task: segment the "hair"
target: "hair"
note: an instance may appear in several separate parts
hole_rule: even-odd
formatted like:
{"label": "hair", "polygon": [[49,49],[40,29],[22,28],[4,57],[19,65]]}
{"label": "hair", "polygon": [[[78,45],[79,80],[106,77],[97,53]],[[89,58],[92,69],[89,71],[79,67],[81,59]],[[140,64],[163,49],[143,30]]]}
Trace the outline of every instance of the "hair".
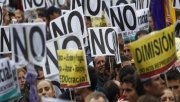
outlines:
{"label": "hair", "polygon": [[142,35],[143,34],[147,35],[149,33],[145,30],[141,30],[137,32],[135,36],[135,40],[138,40],[138,36]]}
{"label": "hair", "polygon": [[30,10],[26,12],[24,17],[24,21],[27,22],[28,22],[29,19],[37,19],[38,18],[38,14],[34,11],[32,10]]}
{"label": "hair", "polygon": [[115,78],[116,78],[117,75],[115,71],[117,68],[118,71],[118,73],[121,68],[121,64],[117,64],[115,60],[114,59],[113,65],[111,65],[113,68],[113,70],[111,74],[109,79],[112,80]]}
{"label": "hair", "polygon": [[46,14],[41,12],[39,14],[38,12],[38,17],[46,17]]}
{"label": "hair", "polygon": [[[171,90],[167,88],[165,89],[164,90],[164,91],[168,91],[172,92],[175,100],[175,102],[178,102],[177,99],[178,101],[178,98],[176,94]],[[160,97],[160,99],[161,99],[161,98]]]}
{"label": "hair", "polygon": [[17,71],[18,74],[21,72],[25,73],[24,74],[28,73],[22,68],[18,68]]}
{"label": "hair", "polygon": [[126,65],[120,70],[119,74],[119,78],[122,83],[122,79],[126,76],[130,74],[130,75],[134,75],[132,74],[136,71],[135,67],[134,67],[130,65]]}
{"label": "hair", "polygon": [[90,101],[92,98],[97,99],[99,99],[101,96],[103,98],[105,102],[109,102],[105,95],[101,92],[94,92],[90,94],[86,97],[85,102],[90,102]]}
{"label": "hair", "polygon": [[167,72],[167,77],[168,81],[175,80],[180,80],[180,74],[178,70],[172,70],[172,69]]}
{"label": "hair", "polygon": [[113,80],[110,80],[106,82],[103,87],[108,93],[109,97],[109,101],[111,102],[115,102],[116,101],[115,98],[117,93],[120,97],[120,90],[118,86]]}
{"label": "hair", "polygon": [[141,80],[136,70],[133,75],[134,76],[134,80],[136,93],[140,96],[145,94],[145,89],[144,91],[143,84],[142,85]]}
{"label": "hair", "polygon": [[160,102],[159,99],[153,96],[149,95],[142,95],[142,96],[138,98],[137,102]]}
{"label": "hair", "polygon": [[97,80],[97,74],[95,68],[94,68],[90,66],[88,66],[88,71],[91,84],[91,86],[86,88],[90,89],[88,90],[94,91],[96,88],[97,82],[98,78]]}
{"label": "hair", "polygon": [[122,83],[131,83],[133,87],[134,88],[135,88],[135,84],[134,77],[133,75],[128,75],[130,76],[127,76],[122,79]]}
{"label": "hair", "polygon": [[121,60],[122,62],[126,61],[130,61],[130,58],[124,55],[120,55]]}

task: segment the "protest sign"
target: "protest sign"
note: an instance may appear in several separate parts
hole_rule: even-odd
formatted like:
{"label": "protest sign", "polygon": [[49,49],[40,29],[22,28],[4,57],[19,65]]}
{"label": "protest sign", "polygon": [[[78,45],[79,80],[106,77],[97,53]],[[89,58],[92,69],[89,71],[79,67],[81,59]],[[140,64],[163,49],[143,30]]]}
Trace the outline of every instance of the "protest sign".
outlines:
{"label": "protest sign", "polygon": [[75,101],[66,100],[53,98],[41,97],[41,101],[42,100],[41,102],[74,102]]}
{"label": "protest sign", "polygon": [[102,14],[101,18],[97,17],[91,17],[91,21],[92,27],[108,27],[108,25],[105,18],[104,12],[102,10]]}
{"label": "protest sign", "polygon": [[8,6],[9,4],[9,0],[0,0],[0,3],[3,3],[3,5]]}
{"label": "protest sign", "polygon": [[176,44],[176,48],[177,56],[177,60],[175,64],[175,66],[180,66],[180,38],[175,38]]}
{"label": "protest sign", "polygon": [[119,51],[120,53],[119,44],[118,37],[117,32],[116,34],[113,30],[112,35],[113,40],[112,38],[114,50],[115,56],[116,64],[120,64],[121,62],[120,54]]}
{"label": "protest sign", "polygon": [[45,0],[22,0],[23,6],[24,11],[33,10],[33,9],[44,8],[45,6]]}
{"label": "protest sign", "polygon": [[173,8],[180,9],[180,1],[178,0],[172,0],[173,4]]}
{"label": "protest sign", "polygon": [[[89,84],[89,79],[87,71],[86,62],[85,51],[82,43],[83,43],[82,39],[82,35],[81,35],[80,31],[76,33],[73,33],[59,37],[55,38],[49,41],[57,41],[58,46],[58,50],[82,50],[83,54],[83,58],[81,55],[77,56],[72,60],[82,60],[78,62],[80,62],[84,61],[85,65],[85,67],[81,67],[79,68],[84,68],[82,69],[83,73],[83,79],[86,75],[86,79],[82,81],[82,79],[80,83],[80,80],[78,84],[76,81],[76,85],[74,85],[72,80],[75,80],[73,79],[71,80],[69,76],[70,75],[72,75],[70,74],[69,74],[65,76],[63,76],[64,74],[62,75],[62,77],[60,73],[60,78],[61,88],[77,87],[81,87],[88,86]],[[69,55],[63,55],[63,61],[65,61],[69,59]],[[58,61],[61,60],[62,57],[58,55]],[[63,72],[64,71],[69,70],[68,68],[64,68]],[[73,64],[67,64],[67,66],[73,66]],[[78,72],[77,71],[77,70],[72,71],[72,73]],[[64,85],[65,81],[69,81],[66,84],[65,83]],[[60,72],[63,70],[59,68]],[[71,74],[73,75],[76,75],[77,73],[76,74]],[[63,62],[61,61],[60,61],[61,63]],[[78,68],[80,66],[76,67]],[[68,54],[70,54],[69,52]],[[65,60],[64,58],[65,56]],[[78,70],[79,72],[79,69]]]}
{"label": "protest sign", "polygon": [[3,3],[0,3],[0,26],[2,26],[3,22]]}
{"label": "protest sign", "polygon": [[180,36],[180,20],[177,20],[175,26],[175,34],[176,36]]}
{"label": "protest sign", "polygon": [[136,10],[138,10],[148,8],[149,9],[150,4],[150,0],[136,0],[135,2],[136,6]]}
{"label": "protest sign", "polygon": [[174,26],[171,26],[167,28],[157,32],[156,33],[145,37],[134,42],[129,44],[130,50],[134,59],[137,70],[140,77],[141,78],[148,78],[155,75],[159,74],[165,71],[171,67],[176,61],[177,59],[176,52],[175,39],[174,30]]}
{"label": "protest sign", "polygon": [[127,5],[114,6],[109,8],[110,16],[111,26],[114,27],[118,27],[118,33],[122,32],[123,31],[127,31],[138,30],[138,24],[136,16],[136,12],[134,11],[136,11],[135,6],[134,4],[125,4]]}
{"label": "protest sign", "polygon": [[126,4],[130,4],[130,0],[113,0],[113,6],[121,5]]}
{"label": "protest sign", "polygon": [[102,1],[100,0],[71,0],[70,10],[72,10],[81,6],[82,6],[83,12],[84,10],[84,15],[86,16],[90,16],[101,17],[102,7]]}
{"label": "protest sign", "polygon": [[1,26],[0,29],[0,54],[7,53],[11,53],[11,45],[10,38],[9,27],[7,26]]}
{"label": "protest sign", "polygon": [[83,35],[83,38],[87,37],[87,34],[85,22],[83,12],[80,6],[79,8],[77,8],[61,16],[50,22],[50,31],[52,35],[52,38],[54,38],[67,34],[81,30],[81,34]]}
{"label": "protest sign", "polygon": [[46,3],[48,7],[53,6],[58,7],[58,8],[62,6],[65,6],[67,1],[65,0],[46,0]]}
{"label": "protest sign", "polygon": [[63,15],[70,11],[71,10],[61,10],[62,13],[60,14]]}
{"label": "protest sign", "polygon": [[36,65],[42,66],[45,64],[46,58],[46,51],[45,42],[46,38],[45,27],[45,23],[24,23],[20,24],[16,24],[10,25],[11,38],[11,42],[12,46],[11,45],[12,51],[12,58],[15,63],[16,67],[23,67],[27,65],[28,61],[32,62]]}
{"label": "protest sign", "polygon": [[60,77],[61,87],[64,88],[70,88],[81,87],[89,85],[88,75],[87,72],[84,58],[83,51],[81,50],[59,50],[57,51],[58,55],[58,64],[60,73]]}
{"label": "protest sign", "polygon": [[17,24],[17,20],[16,19],[12,19],[13,23],[13,24]]}
{"label": "protest sign", "polygon": [[138,10],[136,11],[136,15],[137,17],[139,30],[148,30],[149,28],[149,10],[147,7],[146,9]]}
{"label": "protest sign", "polygon": [[12,71],[9,60],[9,58],[2,58],[4,59],[0,59],[0,63],[1,67],[0,68],[0,72],[1,76],[0,81],[1,86],[0,87],[0,100],[1,102],[6,101],[13,101],[11,100],[16,99],[19,97],[15,97],[13,96],[17,94],[17,91],[15,86],[14,79]]}
{"label": "protest sign", "polygon": [[89,40],[91,51],[91,56],[97,56],[112,55],[114,56],[114,50],[112,40],[112,33],[110,32],[115,31],[116,35],[117,33],[117,28],[113,27],[98,27],[96,28],[88,28],[89,36]]}
{"label": "protest sign", "polygon": [[108,7],[110,7],[112,4],[111,0],[102,0],[102,10],[104,11],[104,15],[108,24],[109,26],[110,24],[110,19]]}

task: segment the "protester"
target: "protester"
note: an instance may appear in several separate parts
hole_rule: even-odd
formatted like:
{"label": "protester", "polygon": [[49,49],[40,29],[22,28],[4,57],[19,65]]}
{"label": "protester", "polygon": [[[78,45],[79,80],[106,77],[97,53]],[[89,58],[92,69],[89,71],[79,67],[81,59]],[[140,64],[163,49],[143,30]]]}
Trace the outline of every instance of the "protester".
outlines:
{"label": "protester", "polygon": [[32,10],[30,10],[26,12],[24,16],[24,22],[28,23],[28,22],[32,23],[38,18],[38,14],[34,11]]}
{"label": "protester", "polygon": [[137,40],[148,34],[149,33],[145,30],[141,30],[137,32],[135,38],[135,40]]}
{"label": "protester", "polygon": [[149,20],[149,33],[155,31],[156,31],[156,27],[155,29],[153,18],[151,14],[150,13]]}
{"label": "protester", "polygon": [[17,21],[17,23],[23,23],[24,19],[23,12],[20,10],[16,10],[15,13],[15,18]]}
{"label": "protester", "polygon": [[25,78],[26,72],[23,68],[19,68],[18,70],[17,68],[18,78],[21,92],[22,96],[24,92],[24,87],[26,80]]}
{"label": "protester", "polygon": [[160,99],[161,101],[162,102],[178,102],[177,99],[177,98],[174,92],[169,89],[165,89],[164,92],[163,97],[162,95]]}
{"label": "protester", "polygon": [[86,102],[109,102],[104,94],[100,92],[94,92],[96,93],[92,93],[88,95],[85,101]]}
{"label": "protester", "polygon": [[[153,96],[149,95],[142,95],[142,96],[138,98],[137,102],[160,102],[159,99]],[[163,102],[165,102],[164,100]]]}

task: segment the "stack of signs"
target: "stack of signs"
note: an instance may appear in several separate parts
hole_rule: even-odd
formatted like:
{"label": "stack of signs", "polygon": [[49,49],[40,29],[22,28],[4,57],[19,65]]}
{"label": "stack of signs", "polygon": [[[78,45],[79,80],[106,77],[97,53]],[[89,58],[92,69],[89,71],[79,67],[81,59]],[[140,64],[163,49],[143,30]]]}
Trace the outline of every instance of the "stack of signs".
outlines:
{"label": "stack of signs", "polygon": [[136,15],[136,11],[135,4],[125,4],[127,5],[122,5],[110,7],[109,10],[110,16],[111,26],[114,27],[118,27],[118,33],[121,33],[122,34],[126,32],[127,32],[129,37],[130,39],[132,35],[133,37],[133,39],[136,33],[137,32],[134,32],[139,30],[138,25],[137,17]]}
{"label": "stack of signs", "polygon": [[45,6],[45,0],[22,0],[23,4],[23,7],[24,11],[33,10],[33,9],[44,8]]}
{"label": "stack of signs", "polygon": [[9,58],[3,58],[5,59],[0,59],[0,66],[1,64],[0,71],[1,73],[0,86],[1,84],[0,89],[0,100],[1,102],[4,101],[4,102],[11,101],[17,99],[22,95],[20,95],[20,91],[19,89],[21,88],[17,88],[20,86],[16,86],[20,84],[17,84],[18,82],[16,69],[12,68],[12,65],[10,65],[10,61]]}
{"label": "stack of signs", "polygon": [[115,27],[97,27],[95,28],[91,27],[93,28],[88,28],[89,37],[89,41],[91,50],[91,56],[102,56],[109,55],[114,56],[114,49],[112,39],[113,39],[112,37],[112,33],[114,30],[117,35],[117,28]]}
{"label": "stack of signs", "polygon": [[79,32],[77,33],[65,35],[61,37],[57,37],[57,38],[50,40],[53,41],[57,41],[58,47],[57,55],[58,61],[59,72],[60,78],[61,88],[69,88],[82,87],[89,86],[89,79],[87,69],[86,58],[84,49],[82,41],[82,36],[81,32]]}
{"label": "stack of signs", "polygon": [[12,58],[15,63],[16,67],[19,68],[26,66],[28,62],[31,62],[35,64],[35,65],[42,66],[45,64],[46,60],[46,49],[45,44],[46,38],[45,27],[45,23],[36,23],[38,24],[32,23],[24,23],[20,24],[16,24],[10,25],[11,38],[11,42],[12,46],[11,45],[12,51]]}
{"label": "stack of signs", "polygon": [[175,42],[174,27],[175,26],[171,26],[169,27],[164,29],[155,33],[155,34],[150,35],[136,41],[130,44],[129,43],[130,50],[134,59],[137,70],[140,77],[141,78],[143,79],[151,77],[158,74],[162,73],[167,70],[176,62],[177,58]]}

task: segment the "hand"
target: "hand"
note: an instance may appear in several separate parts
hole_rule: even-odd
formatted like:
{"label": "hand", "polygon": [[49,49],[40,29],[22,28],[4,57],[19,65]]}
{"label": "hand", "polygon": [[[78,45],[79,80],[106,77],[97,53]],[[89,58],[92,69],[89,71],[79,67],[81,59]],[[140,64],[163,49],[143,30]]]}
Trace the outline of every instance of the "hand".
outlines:
{"label": "hand", "polygon": [[168,15],[166,19],[166,25],[169,26],[172,24],[172,19],[170,15]]}

